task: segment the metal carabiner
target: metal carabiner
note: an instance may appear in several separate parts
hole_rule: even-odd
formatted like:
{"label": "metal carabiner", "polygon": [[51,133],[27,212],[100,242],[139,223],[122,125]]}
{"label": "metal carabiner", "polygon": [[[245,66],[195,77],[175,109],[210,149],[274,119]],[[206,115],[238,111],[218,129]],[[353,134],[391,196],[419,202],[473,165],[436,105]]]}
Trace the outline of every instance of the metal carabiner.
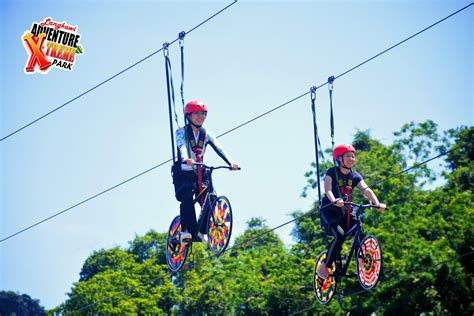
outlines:
{"label": "metal carabiner", "polygon": [[310,89],[311,100],[314,101],[316,100],[316,92],[317,88],[316,86],[312,86]]}
{"label": "metal carabiner", "polygon": [[164,57],[168,57],[169,53],[168,46],[169,48],[169,44],[170,43],[167,42],[163,43],[163,55]]}
{"label": "metal carabiner", "polygon": [[335,77],[334,76],[330,76],[328,79],[328,88],[331,92],[333,89],[333,83],[335,79]]}
{"label": "metal carabiner", "polygon": [[186,34],[185,31],[183,31],[179,33],[179,43],[180,47],[184,47],[184,38]]}

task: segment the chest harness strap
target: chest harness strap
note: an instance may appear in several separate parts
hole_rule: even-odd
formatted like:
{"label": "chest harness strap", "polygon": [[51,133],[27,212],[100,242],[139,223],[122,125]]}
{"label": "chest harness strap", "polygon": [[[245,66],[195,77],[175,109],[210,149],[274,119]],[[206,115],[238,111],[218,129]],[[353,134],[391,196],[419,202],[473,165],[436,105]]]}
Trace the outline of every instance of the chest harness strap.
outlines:
{"label": "chest harness strap", "polygon": [[[342,179],[338,179],[338,183],[340,190],[341,194],[347,196],[346,202],[352,202],[352,179],[348,179],[346,184]],[[350,221],[351,217],[352,205],[348,204],[347,203],[346,207],[347,229],[348,231],[350,228]]]}
{"label": "chest harness strap", "polygon": [[[191,125],[188,125],[188,130],[189,140],[191,148],[194,153],[196,157],[196,162],[201,163],[203,162],[203,148],[205,140],[206,134],[205,128],[200,127],[199,132],[198,143],[196,143]],[[202,183],[202,166],[198,164],[197,168],[198,184],[198,195],[201,194],[203,188]],[[203,198],[202,196],[198,198],[200,203],[202,206]]]}

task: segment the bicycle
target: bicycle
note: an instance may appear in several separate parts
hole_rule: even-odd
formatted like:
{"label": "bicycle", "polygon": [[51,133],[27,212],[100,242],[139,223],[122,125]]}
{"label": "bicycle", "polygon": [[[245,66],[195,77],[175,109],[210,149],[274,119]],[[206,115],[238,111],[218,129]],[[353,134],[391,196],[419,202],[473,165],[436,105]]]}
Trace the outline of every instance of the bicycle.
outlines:
{"label": "bicycle", "polygon": [[[208,237],[208,248],[217,256],[224,252],[229,243],[232,231],[233,217],[231,205],[227,197],[223,196],[218,196],[214,189],[212,181],[212,172],[217,169],[232,169],[228,166],[220,166],[216,167],[208,166],[202,163],[195,163],[195,165],[199,165],[203,167],[203,172],[208,172],[208,184],[196,197],[193,203],[196,203],[204,194],[204,197],[198,221],[198,231],[201,231],[205,224]],[[172,220],[172,221],[167,233],[166,250],[166,258],[168,266],[172,272],[177,272],[183,267],[188,256],[188,252],[192,251],[192,241],[188,243],[181,243],[180,236],[182,231],[180,214]],[[193,261],[189,263],[189,267],[193,268]]]}
{"label": "bicycle", "polygon": [[[353,211],[356,215],[357,223],[345,233],[345,238],[352,236],[353,238],[351,246],[343,264],[341,253],[330,268],[329,266],[330,274],[325,280],[319,277],[317,271],[322,261],[326,258],[327,250],[322,251],[318,256],[315,262],[313,277],[313,290],[320,303],[327,304],[331,301],[337,289],[337,286],[343,277],[351,277],[355,276],[346,274],[354,251],[356,252],[355,261],[356,259],[356,275],[360,285],[365,290],[370,290],[377,284],[382,270],[382,250],[379,242],[375,236],[369,235],[365,235],[362,225],[361,219],[365,217],[364,211],[368,208],[377,208],[377,206],[370,204],[363,205],[350,202],[344,202],[345,205],[350,205],[354,207]],[[338,301],[341,303],[344,297],[342,288],[338,294]]]}

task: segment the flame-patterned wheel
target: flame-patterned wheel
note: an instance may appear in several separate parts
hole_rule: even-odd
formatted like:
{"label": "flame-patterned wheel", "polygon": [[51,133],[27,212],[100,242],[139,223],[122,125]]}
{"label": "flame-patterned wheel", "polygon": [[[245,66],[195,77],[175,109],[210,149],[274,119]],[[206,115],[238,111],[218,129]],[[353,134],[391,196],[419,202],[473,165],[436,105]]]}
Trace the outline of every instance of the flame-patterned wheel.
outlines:
{"label": "flame-patterned wheel", "polygon": [[364,289],[368,290],[374,287],[377,283],[379,279],[382,269],[382,250],[379,242],[374,236],[368,235],[363,238],[357,251],[357,258],[356,272],[360,284]]}
{"label": "flame-patterned wheel", "polygon": [[220,255],[227,247],[230,240],[232,230],[232,226],[233,218],[231,206],[229,200],[223,196],[219,196],[214,202],[212,206],[211,211],[209,215],[208,226],[208,242],[210,250],[216,255]]}
{"label": "flame-patterned wheel", "polygon": [[180,216],[176,216],[173,220],[171,224],[167,233],[166,251],[166,255],[167,263],[171,271],[175,272],[181,269],[185,262],[188,252],[188,244],[181,244],[180,239],[180,235],[182,231]]}
{"label": "flame-patterned wheel", "polygon": [[322,262],[326,258],[327,250],[323,250],[325,251],[321,252],[316,260],[313,275],[313,289],[317,299],[320,303],[325,304],[329,303],[332,299],[335,293],[337,285],[335,275],[334,276],[335,270],[335,264],[333,264],[330,275],[325,279],[320,278],[317,272]]}

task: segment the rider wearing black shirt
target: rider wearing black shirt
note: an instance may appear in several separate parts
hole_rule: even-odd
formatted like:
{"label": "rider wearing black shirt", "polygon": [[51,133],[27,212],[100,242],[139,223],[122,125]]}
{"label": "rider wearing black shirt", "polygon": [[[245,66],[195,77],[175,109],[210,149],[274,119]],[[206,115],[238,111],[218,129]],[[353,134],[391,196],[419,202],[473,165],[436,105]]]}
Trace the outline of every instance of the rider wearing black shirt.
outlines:
{"label": "rider wearing black shirt", "polygon": [[320,213],[321,225],[326,233],[334,236],[334,238],[328,247],[326,257],[318,269],[318,274],[322,279],[327,278],[330,272],[328,267],[332,267],[334,261],[341,251],[342,245],[345,239],[344,235],[350,228],[356,224],[356,219],[352,216],[348,217],[342,210],[344,198],[351,202],[352,194],[352,189],[357,186],[371,202],[373,204],[378,206],[379,211],[383,211],[387,206],[380,203],[373,191],[369,188],[360,174],[352,169],[356,159],[355,155],[356,151],[353,145],[343,144],[335,147],[333,156],[337,166],[327,170],[324,181],[325,195],[322,201],[323,208]]}

